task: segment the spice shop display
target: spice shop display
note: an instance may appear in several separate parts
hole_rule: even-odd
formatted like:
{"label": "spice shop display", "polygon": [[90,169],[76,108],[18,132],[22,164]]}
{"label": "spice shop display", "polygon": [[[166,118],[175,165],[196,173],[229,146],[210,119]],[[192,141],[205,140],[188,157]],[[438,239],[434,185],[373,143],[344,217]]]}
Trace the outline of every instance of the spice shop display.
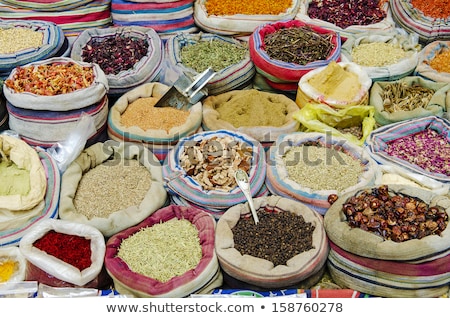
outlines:
{"label": "spice shop display", "polygon": [[325,104],[308,103],[293,114],[293,118],[300,123],[299,131],[308,132],[330,133],[334,136],[346,139],[358,146],[362,146],[368,136],[376,128],[376,122],[374,116],[375,110],[373,106],[369,105],[361,105],[349,106],[343,109],[335,109]]}
{"label": "spice shop display", "polygon": [[[259,221],[256,225],[246,204],[239,204],[228,209],[221,217],[217,223],[216,232],[216,252],[223,272],[233,278],[260,289],[267,289],[286,288],[290,286],[299,286],[308,281],[308,285],[303,285],[303,288],[308,288],[317,283],[320,278],[314,276],[324,267],[329,249],[323,223],[322,216],[302,203],[292,199],[275,196],[267,196],[254,199]],[[225,282],[227,276],[223,275]],[[311,280],[315,277],[315,281]]]}
{"label": "spice shop display", "polygon": [[258,73],[262,75],[270,86],[284,92],[296,92],[299,79],[311,70],[327,65],[331,61],[340,61],[341,49],[341,39],[338,33],[307,24],[298,20],[291,21],[280,21],[261,25],[254,30],[249,39],[249,45],[250,55]]}
{"label": "spice shop display", "polygon": [[450,101],[448,98],[450,95],[450,83],[440,83],[424,79],[417,76],[408,76],[396,81],[379,81],[374,83],[370,90],[370,96],[369,103],[375,107],[375,119],[379,125],[384,125],[405,120],[424,117],[433,116],[442,117],[448,110],[450,106]]}
{"label": "spice shop display", "polygon": [[66,37],[70,39],[77,36],[86,29],[95,28],[104,28],[110,26],[112,22],[110,8],[111,4],[111,0],[56,1],[27,1],[8,0],[0,2],[0,19],[8,20],[12,19],[25,20],[37,20],[51,22],[57,24],[63,31]]}
{"label": "spice shop display", "polygon": [[136,142],[144,144],[158,159],[162,163],[171,149],[177,144],[180,138],[191,135],[197,132],[201,129],[202,116],[202,104],[199,102],[193,105],[186,110],[180,110],[173,107],[154,107],[160,98],[168,91],[170,87],[161,83],[156,82],[141,85],[122,95],[113,105],[109,110],[108,119],[108,135],[110,139],[118,141]]}
{"label": "spice shop display", "polygon": [[222,276],[215,250],[215,221],[209,214],[192,207],[184,207],[176,205],[170,205],[158,210],[139,224],[116,234],[109,239],[106,245],[105,266],[109,274],[113,279],[115,288],[119,293],[136,297],[185,297],[191,294],[205,294],[222,285]]}
{"label": "spice shop display", "polygon": [[299,10],[295,18],[314,25],[337,32],[345,39],[353,35],[358,34],[378,32],[390,32],[394,30],[395,24],[391,16],[389,6],[386,0],[372,0],[363,2],[358,0],[309,0],[301,2]]}
{"label": "spice shop display", "polygon": [[105,241],[103,235],[95,228],[91,226],[57,219],[49,219],[34,225],[30,230],[21,240],[19,246],[20,251],[25,257],[29,263],[27,273],[26,280],[35,280],[54,287],[70,287],[81,286],[93,288],[103,286],[104,282],[100,278],[100,274],[103,267],[105,252]]}
{"label": "spice shop display", "polygon": [[156,157],[144,146],[134,143],[126,143],[109,140],[103,143],[97,143],[85,149],[66,170],[62,175],[59,214],[60,219],[89,225],[99,230],[105,237],[109,237],[127,228],[135,225],[166,204],[167,198],[167,193],[164,188],[160,163]]}
{"label": "spice shop display", "polygon": [[372,81],[393,81],[411,75],[417,66],[419,54],[422,47],[418,42],[418,38],[413,34],[409,34],[398,32],[377,34],[369,34],[363,33],[348,38],[342,46],[342,61],[347,62],[353,62],[359,65],[365,70]]}
{"label": "spice shop display", "polygon": [[376,187],[363,188],[339,197],[330,208],[324,218],[325,229],[330,242],[329,267],[332,277],[338,284],[363,291],[370,291],[374,295],[385,297],[436,297],[447,292],[450,276],[445,268],[448,256],[449,240],[450,231],[447,227],[450,209],[450,199],[446,196],[438,195],[433,192],[404,185],[380,185]]}
{"label": "spice shop display", "polygon": [[338,109],[344,108],[355,105],[367,105],[369,100],[369,92],[373,82],[366,72],[358,65],[352,62],[339,62],[331,61],[328,65],[317,68],[309,72],[302,77],[298,83],[297,93],[295,100],[299,107],[302,107],[308,103],[323,103]]}
{"label": "spice shop display", "polygon": [[13,69],[18,66],[23,65],[40,60],[62,55],[67,47],[66,39],[62,30],[58,25],[50,22],[40,21],[9,20],[5,20],[0,22],[0,77],[6,78]]}
{"label": "spice shop display", "polygon": [[275,1],[265,0],[249,3],[230,0],[196,0],[194,4],[194,19],[196,24],[204,31],[216,34],[246,37],[250,35],[256,27],[262,24],[278,21],[293,20],[299,9],[300,0],[287,0]]}
{"label": "spice shop display", "polygon": [[280,134],[293,132],[298,130],[300,123],[291,117],[299,109],[297,105],[294,101],[282,94],[264,92],[254,89],[236,90],[214,96],[207,97],[203,102],[203,109],[202,126],[203,130],[208,131],[226,129],[224,130],[238,131],[248,135],[256,139],[266,148],[270,146]]}
{"label": "spice shop display", "polygon": [[383,126],[374,130],[367,139],[365,147],[370,154],[377,162],[391,164],[405,169],[431,178],[440,182],[448,183],[450,179],[449,163],[450,153],[449,133],[450,121],[440,117],[430,116],[416,119],[407,120]]}
{"label": "spice shop display", "polygon": [[216,74],[205,86],[209,95],[216,95],[233,90],[246,88],[251,86],[252,80],[255,73],[255,68],[250,56],[249,50],[246,43],[228,36],[222,36],[208,33],[188,34],[181,33],[173,36],[167,39],[165,46],[166,59],[175,67],[179,68],[185,75],[194,78],[210,67],[211,67]]}
{"label": "spice shop display", "polygon": [[133,25],[141,27],[153,28],[163,40],[164,39],[180,32],[187,33],[193,33],[199,31],[194,20],[194,0],[148,1],[139,1],[111,0],[111,10],[112,22],[114,26],[128,26]]}
{"label": "spice shop display", "polygon": [[414,75],[420,76],[426,79],[438,82],[450,83],[450,41],[433,41],[425,46],[420,53],[420,54],[417,66],[414,72]]}
{"label": "spice shop display", "polygon": [[374,184],[379,172],[376,163],[364,149],[342,138],[332,136],[330,133],[304,132],[296,132],[289,134],[281,135],[268,151],[266,185],[272,194],[296,199],[312,208],[321,214],[325,214],[330,206],[329,195],[338,195],[352,191],[360,187]]}
{"label": "spice shop display", "polygon": [[419,41],[424,45],[437,40],[442,40],[446,41],[450,39],[450,27],[447,22],[447,20],[450,15],[449,7],[447,1],[441,1],[405,0],[396,1],[390,0],[389,3],[393,19],[398,26],[409,32],[416,33],[419,37]]}
{"label": "spice shop display", "polygon": [[182,138],[178,143],[168,154],[163,165],[163,176],[166,188],[173,202],[183,205],[196,207],[208,212],[218,218],[230,207],[239,203],[246,202],[246,197],[237,185],[234,175],[237,169],[242,169],[249,175],[250,189],[252,197],[260,196],[266,194],[267,190],[265,186],[266,163],[264,149],[259,141],[243,133],[224,130],[200,132],[188,137]]}
{"label": "spice shop display", "polygon": [[0,247],[0,283],[8,283],[19,282],[25,280],[25,275],[27,264],[25,257],[20,253],[19,247],[15,246],[9,247]]}
{"label": "spice shop display", "polygon": [[109,88],[108,95],[118,96],[142,84],[151,82],[156,80],[160,74],[162,61],[164,55],[162,42],[158,34],[152,28],[148,28],[135,26],[126,26],[122,27],[117,27],[93,29],[89,29],[82,32],[73,42],[70,56],[73,60],[98,64],[105,74],[108,81]]}

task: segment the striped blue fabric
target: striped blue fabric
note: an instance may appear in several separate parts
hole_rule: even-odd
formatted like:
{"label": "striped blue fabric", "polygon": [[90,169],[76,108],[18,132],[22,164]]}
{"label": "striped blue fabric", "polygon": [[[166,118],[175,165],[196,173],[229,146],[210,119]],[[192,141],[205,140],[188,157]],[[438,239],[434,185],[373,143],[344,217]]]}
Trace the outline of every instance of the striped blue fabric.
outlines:
{"label": "striped blue fabric", "polygon": [[206,208],[221,209],[225,209],[232,206],[246,201],[246,198],[238,186],[229,192],[214,190],[204,191],[201,185],[191,177],[187,175],[186,171],[180,166],[180,157],[184,150],[186,143],[207,140],[216,137],[231,137],[235,140],[249,145],[252,149],[252,161],[249,174],[250,190],[253,197],[260,192],[265,183],[266,165],[264,149],[258,141],[244,134],[239,133],[226,130],[219,130],[215,131],[201,132],[188,137],[182,138],[174,148],[167,155],[163,165],[163,176],[166,188],[169,195],[178,196],[189,202]]}
{"label": "striped blue fabric", "polygon": [[57,11],[72,10],[82,6],[84,6],[95,1],[91,0],[55,0],[51,1],[27,0],[3,0],[0,2],[22,9],[29,9],[37,11]]}

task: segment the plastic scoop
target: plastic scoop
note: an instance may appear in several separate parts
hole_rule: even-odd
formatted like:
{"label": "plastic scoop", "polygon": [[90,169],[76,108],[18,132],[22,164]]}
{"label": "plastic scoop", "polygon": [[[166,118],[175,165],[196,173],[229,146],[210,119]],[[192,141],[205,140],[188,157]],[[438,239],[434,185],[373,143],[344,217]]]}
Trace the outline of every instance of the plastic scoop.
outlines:
{"label": "plastic scoop", "polygon": [[235,173],[235,179],[242,192],[243,192],[248,202],[255,223],[256,225],[259,221],[256,210],[255,209],[252,196],[250,190],[250,186],[248,177],[247,173],[243,170],[242,169],[238,169]]}

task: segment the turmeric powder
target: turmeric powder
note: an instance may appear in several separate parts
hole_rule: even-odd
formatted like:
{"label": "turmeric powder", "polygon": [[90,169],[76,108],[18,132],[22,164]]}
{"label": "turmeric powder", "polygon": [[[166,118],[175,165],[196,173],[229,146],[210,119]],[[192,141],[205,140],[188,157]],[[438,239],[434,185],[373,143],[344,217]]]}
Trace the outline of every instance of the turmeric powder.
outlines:
{"label": "turmeric powder", "polygon": [[293,5],[291,0],[279,0],[275,1],[271,0],[245,1],[233,0],[205,0],[205,7],[208,15],[215,15],[219,16],[230,15],[242,14],[251,15],[278,15],[285,12]]}
{"label": "turmeric powder", "polygon": [[16,272],[18,264],[16,261],[9,259],[0,259],[0,283],[7,282],[13,275]]}

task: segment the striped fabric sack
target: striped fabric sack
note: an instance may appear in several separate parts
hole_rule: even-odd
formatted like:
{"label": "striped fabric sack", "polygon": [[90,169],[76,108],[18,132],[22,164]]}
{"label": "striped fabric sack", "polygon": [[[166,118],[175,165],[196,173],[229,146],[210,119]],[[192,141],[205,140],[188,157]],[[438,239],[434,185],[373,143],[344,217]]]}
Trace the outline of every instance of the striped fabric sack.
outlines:
{"label": "striped fabric sack", "polygon": [[162,1],[143,1],[141,2],[125,0],[111,0],[111,10],[112,22],[114,26],[132,26],[132,25],[152,28],[164,39],[179,32],[188,33],[198,32],[198,28],[195,24],[193,13],[194,13],[194,0]]}
{"label": "striped fabric sack", "polygon": [[[6,107],[6,99],[4,98],[3,93],[0,93],[0,132],[9,129],[9,116],[8,111]],[[2,92],[2,88],[0,88],[0,92]]]}
{"label": "striped fabric sack", "polygon": [[17,28],[29,30],[42,33],[42,43],[39,47],[35,47],[0,55],[0,74],[5,74],[7,76],[16,66],[23,65],[33,62],[57,56],[62,54],[61,50],[66,40],[66,39],[62,30],[59,26],[51,22],[42,21],[20,20],[5,20],[0,22],[0,29],[4,30]]}
{"label": "striped fabric sack", "polygon": [[[31,3],[22,1],[0,1],[0,19],[40,20],[45,21],[52,22],[60,26],[66,36],[71,37],[76,36],[86,29],[107,27],[111,25],[112,21],[110,8],[111,0],[96,0],[92,1],[54,1],[50,3],[46,1],[45,9],[49,11],[38,10],[30,8],[22,8],[15,3]],[[61,2],[61,6],[57,7],[57,2]],[[15,2],[14,5],[9,2]],[[71,7],[68,10],[67,6]]]}
{"label": "striped fabric sack", "polygon": [[[393,45],[402,49],[406,55],[396,63],[378,67],[374,66],[368,66],[360,65],[365,70],[372,81],[394,81],[412,74],[417,65],[421,47],[415,34],[406,35],[399,32],[391,32],[393,33],[375,34],[359,34],[349,37],[342,46],[341,55],[343,62],[353,62],[352,54],[353,50],[360,45],[365,45],[373,43],[384,43]],[[372,52],[375,54],[379,54],[379,52]]]}
{"label": "striped fabric sack", "polygon": [[164,161],[167,154],[178,142],[180,138],[191,135],[199,131],[201,127],[202,117],[202,103],[197,103],[189,108],[189,115],[185,123],[179,126],[173,128],[168,131],[160,129],[152,129],[144,130],[137,126],[133,126],[127,127],[121,124],[121,116],[125,111],[129,104],[140,98],[153,97],[161,98],[170,87],[164,84],[156,83],[147,83],[139,86],[122,95],[109,110],[108,119],[108,135],[110,139],[118,141],[127,141],[141,143],[147,146],[157,157],[160,161]]}
{"label": "striped fabric sack", "polygon": [[[264,150],[261,144],[253,138],[241,133],[223,130],[196,133],[191,136],[180,139],[178,143],[168,154],[163,165],[163,176],[168,194],[178,196],[203,208],[224,209],[246,201],[246,197],[237,185],[229,191],[225,191],[221,189],[204,190],[204,188],[201,184],[188,174],[181,164],[181,157],[186,150],[188,151],[192,146],[198,142],[208,142],[209,140],[214,143],[218,138],[229,139],[234,141],[226,146],[231,149],[223,149],[221,145],[217,145],[218,150],[214,154],[229,153],[236,142],[251,147],[252,152],[251,157],[251,165],[248,173],[251,193],[253,197],[259,192],[264,185],[266,169],[266,163]],[[229,179],[235,176],[228,176]]]}
{"label": "striped fabric sack", "polygon": [[420,53],[418,61],[417,66],[414,72],[414,75],[420,76],[426,79],[431,80],[437,82],[441,82],[450,83],[450,74],[446,72],[439,72],[431,67],[430,63],[437,55],[450,50],[450,41],[441,41],[437,40],[430,43],[425,46]]}
{"label": "striped fabric sack", "polygon": [[425,15],[419,10],[412,5],[410,0],[390,0],[390,6],[394,22],[407,31],[413,33],[417,33],[419,37],[419,41],[423,44],[427,44],[437,40],[450,40],[450,25],[448,21],[449,18],[443,19],[437,19]]}
{"label": "striped fabric sack", "polygon": [[[113,278],[115,289],[120,293],[126,295],[132,295],[139,298],[177,298],[186,297],[192,294],[208,294],[214,289],[222,285],[222,276],[215,250],[215,221],[210,215],[194,208],[183,207],[175,205],[170,205],[156,211],[137,225],[129,228],[118,233],[109,238],[106,244],[106,252],[104,264],[108,273]],[[192,269],[180,275],[172,277],[167,281],[163,282],[148,276],[132,271],[126,263],[117,254],[122,242],[134,234],[145,228],[149,228],[155,225],[169,221],[175,219],[183,219],[188,221],[195,226],[198,231],[202,252],[202,256],[198,264]],[[181,240],[179,249],[185,249]]]}
{"label": "striped fabric sack", "polygon": [[61,178],[59,169],[57,164],[51,156],[51,155],[39,148],[36,148],[45,170],[47,181],[47,187],[44,199],[44,206],[40,212],[19,226],[3,230],[0,231],[0,246],[18,246],[21,239],[29,230],[31,226],[47,219],[58,218],[58,212]]}
{"label": "striped fabric sack", "polygon": [[[439,235],[431,234],[418,239],[409,239],[402,242],[396,242],[390,239],[385,239],[380,235],[358,228],[352,228],[349,224],[345,215],[342,210],[344,205],[350,197],[356,196],[360,194],[364,191],[371,191],[375,188],[368,186],[342,195],[331,205],[324,217],[324,224],[329,240],[342,249],[348,252],[367,258],[414,263],[419,263],[439,258],[448,254],[450,250],[450,228],[447,226]],[[447,215],[450,213],[450,199],[448,196],[438,195],[433,192],[406,185],[388,185],[389,196],[412,197],[422,201],[428,206],[435,206],[439,209],[444,211]]]}
{"label": "striped fabric sack", "polygon": [[382,32],[380,33],[395,31],[395,23],[391,15],[388,1],[384,0],[384,3],[382,7],[383,11],[386,13],[386,17],[379,22],[371,24],[365,25],[353,25],[343,28],[336,25],[327,21],[309,17],[308,12],[309,6],[312,0],[308,0],[304,1],[301,1],[298,13],[295,17],[295,19],[303,21],[310,24],[318,26],[325,29],[331,30],[340,34],[343,40],[349,37],[353,36],[357,34],[363,34],[368,32],[372,33]]}
{"label": "striped fabric sack", "polygon": [[74,41],[72,45],[71,58],[77,61],[83,61],[83,50],[89,41],[93,39],[100,41],[117,36],[140,39],[145,40],[148,44],[147,54],[142,58],[130,69],[121,71],[117,74],[105,74],[108,81],[109,88],[108,95],[121,95],[127,91],[142,84],[154,81],[158,77],[161,70],[161,64],[164,56],[163,45],[159,36],[153,29],[135,26],[129,27],[118,27],[89,29],[82,32]]}
{"label": "striped fabric sack", "polygon": [[[4,95],[8,102],[16,107],[20,108],[36,110],[66,111],[84,108],[99,102],[109,90],[108,81],[105,74],[96,63],[91,63],[79,62],[67,57],[56,57],[48,59],[34,62],[21,66],[23,68],[39,66],[40,65],[67,64],[74,63],[84,67],[92,68],[94,75],[93,83],[88,87],[82,89],[78,89],[66,94],[50,95],[41,95],[25,92],[17,92],[13,89],[4,85],[3,91]],[[18,71],[16,67],[10,74],[6,80],[12,80],[16,75]]]}
{"label": "striped fabric sack", "polygon": [[[327,238],[324,228],[322,216],[298,201],[277,196],[268,196],[254,199],[255,210],[263,209],[275,213],[285,211],[302,216],[305,222],[311,223],[314,228],[312,235],[312,244],[314,248],[296,255],[289,259],[285,264],[277,266],[265,259],[247,255],[242,255],[235,247],[232,230],[240,218],[250,215],[248,204],[238,204],[228,209],[217,222],[216,231],[216,251],[222,270],[228,275],[237,280],[263,288],[283,288],[300,284],[321,270],[326,262],[329,249]],[[303,288],[310,288],[312,284]]]}
{"label": "striped fabric sack", "polygon": [[[106,124],[109,110],[108,105],[108,98],[106,94],[100,101],[92,105],[78,109],[66,111],[56,111],[36,110],[19,108],[7,102],[7,107],[9,115],[9,124],[10,128],[18,133],[22,139],[29,141],[34,145],[38,145],[44,147],[48,147],[67,138],[71,131],[75,129],[81,116],[84,114],[90,115],[94,120],[96,132],[102,129]],[[88,137],[93,138],[96,133]]]}
{"label": "striped fabric sack", "polygon": [[[328,199],[329,194],[341,194],[350,192],[360,187],[374,184],[379,174],[377,164],[364,149],[352,143],[346,139],[329,135],[330,134],[315,132],[297,132],[293,133],[281,135],[274,144],[268,151],[268,160],[266,184],[272,194],[296,199],[312,208],[321,214],[325,214],[330,206]],[[317,190],[305,184],[299,184],[290,177],[284,159],[286,153],[293,147],[305,145],[310,145],[311,143],[329,148],[336,147],[340,148],[342,152],[361,162],[364,168],[358,179],[357,183],[341,191],[333,190]],[[309,161],[308,157],[297,159],[304,160],[305,164],[309,162],[312,170],[314,167],[314,162]],[[303,172],[307,174],[308,170]]]}
{"label": "striped fabric sack", "polygon": [[406,161],[387,154],[386,150],[389,142],[393,140],[405,137],[419,133],[429,129],[433,130],[446,137],[448,142],[448,137],[450,134],[450,121],[441,117],[430,116],[426,117],[418,118],[403,121],[386,125],[376,129],[368,136],[365,143],[365,147],[374,160],[382,164],[391,164],[419,174],[423,175],[440,182],[446,183],[450,183],[450,176],[425,170],[418,165]]}
{"label": "striped fabric sack", "polygon": [[36,11],[59,11],[70,10],[75,9],[95,1],[92,0],[74,0],[76,1],[68,0],[23,0],[25,1],[19,0],[3,0],[2,2],[21,9],[30,9]]}
{"label": "striped fabric sack", "polygon": [[[257,72],[261,74],[267,79],[267,83],[275,88],[283,90],[296,90],[298,82],[303,75],[314,69],[327,65],[331,61],[340,61],[341,49],[341,41],[339,33],[304,23],[298,20],[281,21],[270,23],[260,25],[254,30],[249,39],[249,49],[251,59],[255,65]],[[325,60],[320,60],[308,63],[304,65],[286,62],[270,58],[265,49],[264,38],[268,35],[282,29],[297,28],[309,25],[313,31],[319,34],[333,34],[330,40],[333,48],[328,56]],[[282,85],[289,85],[284,89]]]}
{"label": "striped fabric sack", "polygon": [[413,263],[397,261],[391,261],[362,257],[344,250],[340,248],[332,242],[330,242],[330,251],[328,257],[328,266],[330,274],[335,282],[342,286],[380,297],[439,297],[449,292],[450,272],[449,266],[450,262],[450,254],[434,260],[417,263]]}
{"label": "striped fabric sack", "polygon": [[213,15],[209,15],[206,9],[205,4],[207,0],[196,0],[194,6],[194,17],[196,24],[203,30],[215,34],[235,36],[248,36],[253,32],[255,28],[264,23],[286,20],[293,20],[298,12],[300,6],[301,0],[293,0],[291,6],[283,13],[276,15],[270,15],[254,14],[256,15],[239,14],[223,16]]}
{"label": "striped fabric sack", "polygon": [[[210,80],[206,86],[209,95],[216,95],[237,89],[241,89],[250,85],[255,73],[255,68],[248,52],[242,60],[235,64],[227,67],[221,70],[216,70],[216,75]],[[220,41],[232,44],[238,47],[247,47],[242,42],[231,37],[205,33],[201,33],[197,34],[177,34],[167,39],[165,45],[166,59],[173,65],[180,67],[184,73],[193,78],[199,74],[198,72],[191,68],[184,65],[181,56],[181,51],[185,46],[192,45],[202,41]]]}

